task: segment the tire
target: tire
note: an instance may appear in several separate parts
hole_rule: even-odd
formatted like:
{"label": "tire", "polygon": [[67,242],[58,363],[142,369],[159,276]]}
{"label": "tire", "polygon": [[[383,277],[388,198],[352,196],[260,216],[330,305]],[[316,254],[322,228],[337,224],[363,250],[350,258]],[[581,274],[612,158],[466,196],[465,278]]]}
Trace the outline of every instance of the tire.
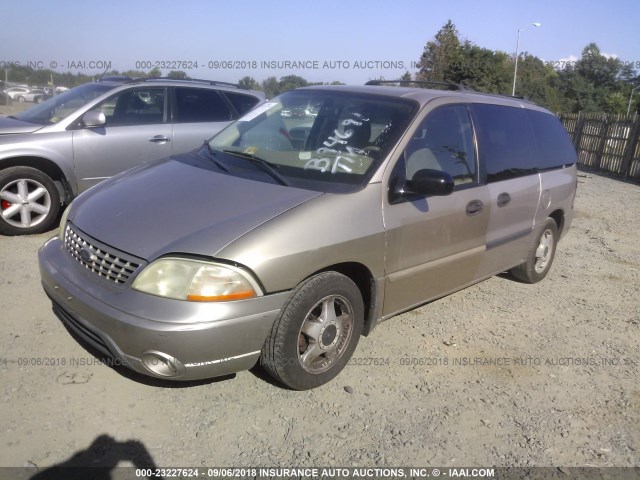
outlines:
{"label": "tire", "polygon": [[526,261],[510,270],[511,275],[522,282],[533,284],[538,282],[545,278],[549,271],[554,258],[559,235],[557,225],[553,219],[547,218],[541,232],[536,238],[528,253]]}
{"label": "tire", "polygon": [[276,320],[262,350],[261,363],[272,377],[288,387],[297,390],[306,390],[325,384],[338,375],[350,359],[357,345],[364,324],[364,307],[361,294],[357,286],[347,277],[336,272],[325,272],[314,276],[301,283],[294,291]]}
{"label": "tire", "polygon": [[19,96],[17,100],[19,100],[17,101],[21,103],[25,102],[25,98],[23,96]]}
{"label": "tire", "polygon": [[0,234],[9,235],[22,235],[40,233],[48,230],[57,219],[61,207],[58,189],[52,179],[39,170],[29,167],[12,167],[0,171]]}

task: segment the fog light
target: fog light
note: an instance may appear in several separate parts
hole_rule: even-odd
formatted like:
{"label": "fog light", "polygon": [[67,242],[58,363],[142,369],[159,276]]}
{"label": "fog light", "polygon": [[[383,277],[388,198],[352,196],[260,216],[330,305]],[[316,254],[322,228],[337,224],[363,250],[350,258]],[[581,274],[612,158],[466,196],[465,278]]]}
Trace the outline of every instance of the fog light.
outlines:
{"label": "fog light", "polygon": [[174,357],[164,353],[155,351],[147,351],[142,354],[141,360],[144,366],[149,370],[155,374],[164,377],[178,377],[185,373],[185,367],[179,360]]}

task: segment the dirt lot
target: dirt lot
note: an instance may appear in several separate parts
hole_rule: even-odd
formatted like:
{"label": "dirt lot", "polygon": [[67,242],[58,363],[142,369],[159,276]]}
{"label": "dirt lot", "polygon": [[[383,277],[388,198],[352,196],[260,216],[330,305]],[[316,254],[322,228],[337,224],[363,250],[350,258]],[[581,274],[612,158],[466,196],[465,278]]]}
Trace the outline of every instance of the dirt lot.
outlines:
{"label": "dirt lot", "polygon": [[[13,115],[17,113],[21,112],[35,105],[35,104],[30,102],[26,102],[20,103],[16,101],[12,101],[8,106],[0,102],[0,115],[4,116]],[[0,101],[4,102],[4,98]]]}
{"label": "dirt lot", "polygon": [[40,286],[35,251],[53,232],[27,238],[0,237],[0,314],[2,318],[0,381],[2,445],[0,449],[0,466],[47,467],[74,458],[75,463],[118,462],[122,465],[201,466],[640,466],[640,386],[638,382],[640,359],[640,250],[637,242],[640,186],[581,172],[575,224],[560,246],[548,279],[531,287],[499,276],[381,324],[372,335],[361,340],[352,363],[336,380],[314,391],[294,393],[271,383],[259,369],[230,378],[187,385],[149,382],[102,365],[71,336],[55,316]]}

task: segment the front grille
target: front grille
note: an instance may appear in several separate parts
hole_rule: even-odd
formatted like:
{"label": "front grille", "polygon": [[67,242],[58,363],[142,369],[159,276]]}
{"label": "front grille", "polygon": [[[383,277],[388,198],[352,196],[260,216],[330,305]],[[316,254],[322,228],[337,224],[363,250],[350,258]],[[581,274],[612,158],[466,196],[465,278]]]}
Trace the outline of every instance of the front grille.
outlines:
{"label": "front grille", "polygon": [[85,234],[72,227],[69,221],[65,228],[64,239],[64,243],[67,249],[73,257],[76,260],[86,268],[107,280],[116,284],[123,284],[140,268],[142,261],[106,246],[90,238]]}

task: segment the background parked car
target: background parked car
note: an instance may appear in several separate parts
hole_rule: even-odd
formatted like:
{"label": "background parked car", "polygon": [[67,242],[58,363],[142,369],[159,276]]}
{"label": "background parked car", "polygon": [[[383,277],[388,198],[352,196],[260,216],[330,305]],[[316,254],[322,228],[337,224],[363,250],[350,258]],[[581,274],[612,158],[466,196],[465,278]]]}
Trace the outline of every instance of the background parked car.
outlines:
{"label": "background parked car", "polygon": [[[10,87],[5,90],[5,93],[13,100],[17,100],[25,95],[25,94],[29,93],[30,89],[26,87]],[[20,101],[24,101],[24,98],[23,100]]]}
{"label": "background parked car", "polygon": [[45,90],[41,89],[33,89],[28,92],[18,94],[16,98],[18,102],[28,102],[41,103],[45,100],[52,97],[52,94],[48,94]]}
{"label": "background parked car", "polygon": [[174,154],[183,153],[193,149],[234,120],[264,100],[263,92],[244,90],[233,84],[196,80],[142,79],[135,80],[120,77],[83,85],[55,96],[15,116],[0,118],[0,233],[10,235],[37,233],[46,230],[57,220],[61,205],[67,204],[79,193],[105,179],[134,166]]}

